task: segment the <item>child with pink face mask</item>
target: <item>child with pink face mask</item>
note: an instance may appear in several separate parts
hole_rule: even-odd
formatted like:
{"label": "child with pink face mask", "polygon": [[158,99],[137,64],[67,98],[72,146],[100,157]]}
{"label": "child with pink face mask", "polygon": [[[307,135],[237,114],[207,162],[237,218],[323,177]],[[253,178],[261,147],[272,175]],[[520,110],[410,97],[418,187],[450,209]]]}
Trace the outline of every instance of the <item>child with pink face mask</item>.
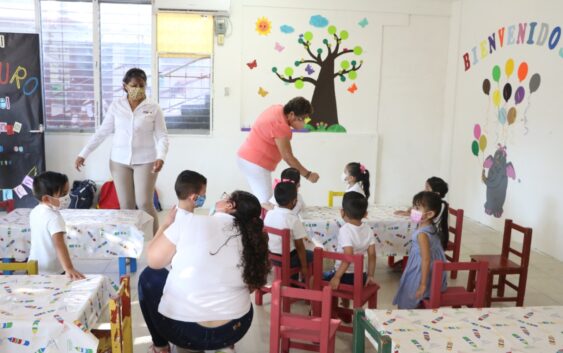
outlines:
{"label": "child with pink face mask", "polygon": [[[399,288],[393,301],[393,305],[398,305],[398,309],[414,309],[418,308],[422,300],[429,297],[430,293],[430,286],[432,275],[432,266],[434,261],[442,261],[447,262],[436,225],[438,217],[447,217],[447,213],[440,212],[442,201],[439,195],[433,192],[423,191],[414,196],[413,201],[413,205],[410,216],[412,221],[417,223],[418,225],[412,236],[412,243],[408,262],[400,281]],[[442,292],[447,288],[446,277],[444,275],[442,285]]]}

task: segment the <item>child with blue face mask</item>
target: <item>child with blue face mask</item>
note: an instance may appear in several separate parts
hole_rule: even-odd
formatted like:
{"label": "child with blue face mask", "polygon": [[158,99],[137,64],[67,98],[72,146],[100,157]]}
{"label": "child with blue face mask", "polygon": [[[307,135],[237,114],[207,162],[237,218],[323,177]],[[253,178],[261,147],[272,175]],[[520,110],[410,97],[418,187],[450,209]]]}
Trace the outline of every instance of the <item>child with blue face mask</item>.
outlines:
{"label": "child with blue face mask", "polygon": [[65,241],[66,225],[59,211],[68,207],[70,203],[68,177],[60,173],[47,171],[40,174],[33,179],[33,193],[39,203],[30,213],[31,243],[29,259],[38,261],[38,269],[40,274],[60,274],[65,273],[71,280],[84,279],[83,275],[74,269]]}
{"label": "child with blue face mask", "polygon": [[202,175],[194,171],[184,170],[178,176],[175,183],[175,190],[178,200],[177,206],[178,212],[189,213],[193,213],[195,208],[199,208],[204,205],[206,198],[207,179]]}

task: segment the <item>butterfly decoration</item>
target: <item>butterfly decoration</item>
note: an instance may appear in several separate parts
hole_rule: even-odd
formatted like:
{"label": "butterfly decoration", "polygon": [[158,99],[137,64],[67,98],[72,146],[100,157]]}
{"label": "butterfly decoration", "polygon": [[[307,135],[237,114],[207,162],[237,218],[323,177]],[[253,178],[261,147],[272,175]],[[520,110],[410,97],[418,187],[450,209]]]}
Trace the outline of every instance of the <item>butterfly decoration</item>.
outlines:
{"label": "butterfly decoration", "polygon": [[351,93],[354,94],[357,90],[358,88],[355,83],[353,84],[349,87],[348,88],[347,90]]}
{"label": "butterfly decoration", "polygon": [[246,64],[251,70],[257,67],[257,62],[255,58],[252,62],[246,63]]}
{"label": "butterfly decoration", "polygon": [[367,18],[363,18],[359,23],[358,21],[358,25],[363,28],[364,28],[368,25],[368,21]]}
{"label": "butterfly decoration", "polygon": [[312,75],[315,71],[310,64],[307,64],[306,68],[305,66],[305,71],[306,71],[308,75]]}
{"label": "butterfly decoration", "polygon": [[262,97],[264,97],[268,95],[270,93],[264,89],[265,88],[259,87],[258,94]]}
{"label": "butterfly decoration", "polygon": [[275,45],[275,50],[279,52],[281,52],[286,48],[279,43],[279,42],[276,42]]}

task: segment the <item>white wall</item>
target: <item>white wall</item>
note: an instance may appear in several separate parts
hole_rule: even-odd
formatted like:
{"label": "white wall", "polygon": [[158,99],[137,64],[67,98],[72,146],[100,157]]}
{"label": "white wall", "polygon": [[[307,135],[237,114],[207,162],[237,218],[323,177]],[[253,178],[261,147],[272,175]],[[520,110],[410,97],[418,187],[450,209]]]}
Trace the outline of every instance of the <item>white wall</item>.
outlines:
{"label": "white wall", "polygon": [[[415,192],[421,189],[426,178],[439,172],[439,149],[442,137],[441,125],[445,79],[442,68],[446,66],[450,5],[448,1],[382,1],[358,0],[345,4],[336,0],[324,1],[318,0],[305,2],[296,0],[232,1],[231,17],[232,33],[225,41],[224,46],[215,46],[214,73],[213,132],[211,136],[172,135],[169,155],[157,183],[163,205],[169,208],[175,201],[173,184],[177,174],[184,169],[198,170],[209,178],[208,196],[211,201],[225,191],[247,187],[245,180],[236,167],[235,152],[246,135],[240,132],[242,92],[241,71],[245,63],[242,53],[242,30],[245,7],[263,6],[264,12],[275,11],[277,7],[289,7],[314,12],[325,10],[339,10],[345,17],[349,11],[362,11],[385,23],[379,35],[372,40],[380,44],[373,57],[364,59],[380,63],[372,79],[377,81],[373,95],[360,104],[371,106],[373,115],[352,134],[294,134],[293,146],[296,155],[309,168],[322,174],[319,184],[303,183],[302,190],[307,204],[326,204],[327,189],[342,189],[339,178],[346,161],[361,160],[372,173],[375,184],[375,201],[385,203],[408,203]],[[72,169],[73,160],[90,135],[79,134],[46,133],[47,168],[67,173],[71,179],[91,178],[97,180],[109,180],[109,139],[87,159],[85,171],[79,174]],[[224,96],[224,88],[229,88],[230,96]],[[285,164],[281,163],[279,169],[285,168]]]}
{"label": "white wall", "polygon": [[[563,168],[560,155],[563,145],[563,130],[561,90],[561,78],[563,74],[563,61],[559,54],[563,41],[553,51],[544,46],[521,44],[506,45],[483,58],[479,56],[479,62],[465,72],[462,55],[501,27],[530,21],[547,22],[551,27],[563,25],[563,2],[544,0],[533,2],[522,0],[499,1],[467,0],[454,4],[452,18],[452,35],[459,37],[458,44],[451,46],[449,56],[455,65],[447,85],[456,92],[448,97],[454,101],[446,104],[446,115],[452,118],[446,124],[451,141],[445,137],[443,165],[450,165],[451,194],[449,199],[454,207],[463,207],[469,217],[500,230],[505,218],[511,218],[519,224],[533,228],[533,246],[563,261],[563,221],[558,217],[563,211]],[[509,161],[513,162],[516,173],[516,180],[509,179],[504,213],[500,219],[485,214],[486,187],[481,181],[483,158],[495,152],[497,142],[506,143]],[[489,78],[493,84],[493,90],[496,85],[490,77],[494,64],[502,68],[501,82],[510,82],[513,86],[524,85],[527,95],[523,102],[516,106],[518,114],[515,124],[502,126],[497,119],[496,108],[481,89],[484,78]],[[477,157],[472,155],[470,146],[473,140],[473,125],[480,122],[488,135],[488,148]],[[525,59],[529,66],[528,78],[520,84],[516,78],[516,72],[508,79],[505,74],[505,62],[512,57],[517,64]],[[537,71],[542,77],[540,89],[530,96],[528,84],[530,76]],[[515,105],[511,100],[506,105],[506,109]],[[527,127],[522,119],[525,115],[528,121]]]}

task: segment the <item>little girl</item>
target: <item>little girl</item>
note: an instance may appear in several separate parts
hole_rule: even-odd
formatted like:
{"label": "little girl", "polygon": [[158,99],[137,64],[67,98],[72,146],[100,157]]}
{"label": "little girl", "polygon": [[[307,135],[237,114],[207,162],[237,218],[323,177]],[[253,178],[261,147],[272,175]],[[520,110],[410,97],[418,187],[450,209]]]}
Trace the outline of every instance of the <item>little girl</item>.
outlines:
{"label": "little girl", "polygon": [[[279,180],[275,180],[276,185],[281,182],[285,182],[289,181],[295,184],[298,192],[297,197],[297,203],[292,210],[292,214],[299,215],[301,211],[305,208],[305,204],[303,198],[299,192],[300,184],[300,175],[299,171],[295,168],[290,167],[283,170]],[[269,203],[275,206],[278,206],[278,203],[276,201],[275,196],[271,196],[273,197],[269,200]]]}
{"label": "little girl", "polygon": [[[435,223],[441,209],[441,199],[439,195],[433,192],[424,191],[415,195],[413,199],[413,206],[411,210],[411,220],[418,223],[418,228],[412,233],[412,246],[409,255],[409,260],[401,278],[399,288],[392,303],[400,309],[414,309],[418,307],[422,299],[429,298],[430,292],[430,286],[432,275],[432,266],[434,261],[442,261],[447,262],[440,240]],[[442,290],[445,290],[447,286],[446,279],[444,275],[442,285]],[[442,217],[447,217],[447,213],[442,213]]]}
{"label": "little girl", "polygon": [[352,162],[347,164],[341,177],[344,183],[346,188],[345,192],[353,191],[358,192],[365,196],[368,200],[370,195],[369,186],[370,188],[369,172],[364,165],[356,162]]}

